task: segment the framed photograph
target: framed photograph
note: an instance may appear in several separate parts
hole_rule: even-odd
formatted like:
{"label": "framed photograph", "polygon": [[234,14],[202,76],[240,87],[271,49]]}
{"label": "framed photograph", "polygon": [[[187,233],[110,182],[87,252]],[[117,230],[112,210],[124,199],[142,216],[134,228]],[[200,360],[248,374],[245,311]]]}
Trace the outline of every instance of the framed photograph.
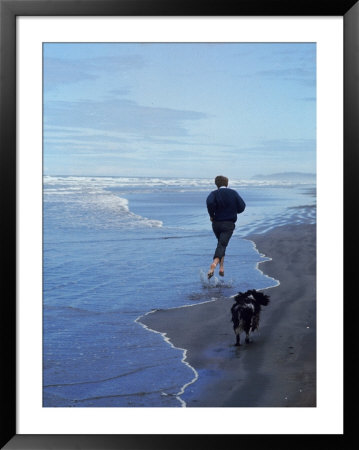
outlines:
{"label": "framed photograph", "polygon": [[[294,438],[303,443],[320,437],[337,446],[344,437],[344,284],[344,207],[355,185],[358,106],[357,49],[359,7],[355,0],[333,5],[277,2],[269,8],[267,2],[209,5],[155,1],[1,1],[1,168],[5,209],[4,248],[7,262],[3,277],[10,293],[4,298],[3,331],[3,407],[5,411],[1,444],[6,448],[177,448],[189,446],[271,441],[285,445]],[[354,233],[357,221],[347,206],[346,233]],[[347,317],[354,317],[354,306],[345,303]],[[352,431],[353,421],[346,419],[345,434]]]}

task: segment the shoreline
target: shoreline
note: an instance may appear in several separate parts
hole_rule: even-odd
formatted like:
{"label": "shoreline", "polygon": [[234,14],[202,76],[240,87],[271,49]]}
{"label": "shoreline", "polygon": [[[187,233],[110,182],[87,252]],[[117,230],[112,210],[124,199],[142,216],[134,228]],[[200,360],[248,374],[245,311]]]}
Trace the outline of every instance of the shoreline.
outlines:
{"label": "shoreline", "polygon": [[316,407],[316,401],[316,253],[316,225],[301,225],[280,226],[262,234],[249,235],[245,239],[252,241],[258,252],[271,259],[260,263],[263,274],[280,281],[277,286],[266,288],[271,300],[270,304],[262,309],[260,329],[251,335],[252,343],[234,347],[235,338],[230,317],[230,310],[233,300],[227,297],[179,308],[154,311],[138,318],[137,322],[154,332],[162,334],[163,338],[171,345],[184,351],[182,362],[191,367],[196,375],[193,380],[185,384],[177,395],[182,406],[191,407]]}

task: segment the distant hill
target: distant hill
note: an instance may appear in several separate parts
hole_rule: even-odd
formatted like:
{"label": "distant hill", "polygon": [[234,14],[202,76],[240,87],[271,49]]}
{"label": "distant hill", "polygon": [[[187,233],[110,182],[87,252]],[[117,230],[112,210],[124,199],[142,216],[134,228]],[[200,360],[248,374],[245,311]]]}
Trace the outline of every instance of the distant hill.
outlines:
{"label": "distant hill", "polygon": [[253,176],[252,179],[259,180],[269,180],[293,182],[306,183],[311,183],[311,182],[315,183],[316,179],[316,175],[312,173],[290,172],[284,172],[282,173],[277,173],[264,175],[260,174]]}

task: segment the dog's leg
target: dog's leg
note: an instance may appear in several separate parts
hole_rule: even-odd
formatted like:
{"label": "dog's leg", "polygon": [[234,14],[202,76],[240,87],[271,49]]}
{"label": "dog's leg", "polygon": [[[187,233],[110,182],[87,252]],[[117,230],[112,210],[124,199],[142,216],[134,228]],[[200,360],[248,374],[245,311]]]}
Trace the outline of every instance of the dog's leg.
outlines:
{"label": "dog's leg", "polygon": [[249,333],[246,333],[245,343],[250,343]]}
{"label": "dog's leg", "polygon": [[236,333],[236,341],[235,346],[240,346],[240,334],[238,333]]}

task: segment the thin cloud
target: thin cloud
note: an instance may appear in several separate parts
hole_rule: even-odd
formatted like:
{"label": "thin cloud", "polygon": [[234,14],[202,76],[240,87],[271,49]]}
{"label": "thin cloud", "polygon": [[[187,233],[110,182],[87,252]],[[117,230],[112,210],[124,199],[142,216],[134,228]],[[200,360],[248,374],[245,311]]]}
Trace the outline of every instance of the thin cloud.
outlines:
{"label": "thin cloud", "polygon": [[44,85],[45,89],[50,89],[58,85],[76,83],[82,81],[98,79],[103,73],[110,74],[114,74],[118,72],[140,69],[145,65],[142,56],[132,55],[128,56],[102,57],[67,60],[59,58],[48,57],[44,59]]}
{"label": "thin cloud", "polygon": [[287,156],[296,152],[314,152],[316,145],[316,139],[274,139],[272,140],[264,140],[254,146],[242,148],[239,147],[232,150],[230,149],[223,149],[221,152],[221,156],[227,158],[237,156],[240,154],[252,155],[256,155],[260,154],[264,157],[270,155],[285,155]]}
{"label": "thin cloud", "polygon": [[160,107],[143,106],[131,100],[119,99],[114,99],[110,101],[91,101],[89,100],[69,102],[65,101],[56,101],[48,102],[45,106],[45,111],[46,125],[55,125],[65,127],[71,127],[75,122],[78,128],[93,128],[103,130],[130,133],[143,137],[165,136],[178,137],[188,136],[189,132],[185,125],[187,122],[198,121],[207,118],[206,114],[201,112]]}
{"label": "thin cloud", "polygon": [[279,69],[274,69],[258,71],[252,73],[248,73],[239,75],[240,78],[258,78],[277,81],[279,80],[299,83],[305,86],[314,87],[316,86],[316,74],[314,70],[303,68],[305,67],[291,67],[293,68]]}
{"label": "thin cloud", "polygon": [[306,69],[302,67],[292,67],[294,68],[265,70],[256,72],[255,76],[264,77],[270,79],[281,79],[287,81],[294,81],[302,83],[306,85],[315,86],[316,81],[315,78],[315,73],[311,70]]}

